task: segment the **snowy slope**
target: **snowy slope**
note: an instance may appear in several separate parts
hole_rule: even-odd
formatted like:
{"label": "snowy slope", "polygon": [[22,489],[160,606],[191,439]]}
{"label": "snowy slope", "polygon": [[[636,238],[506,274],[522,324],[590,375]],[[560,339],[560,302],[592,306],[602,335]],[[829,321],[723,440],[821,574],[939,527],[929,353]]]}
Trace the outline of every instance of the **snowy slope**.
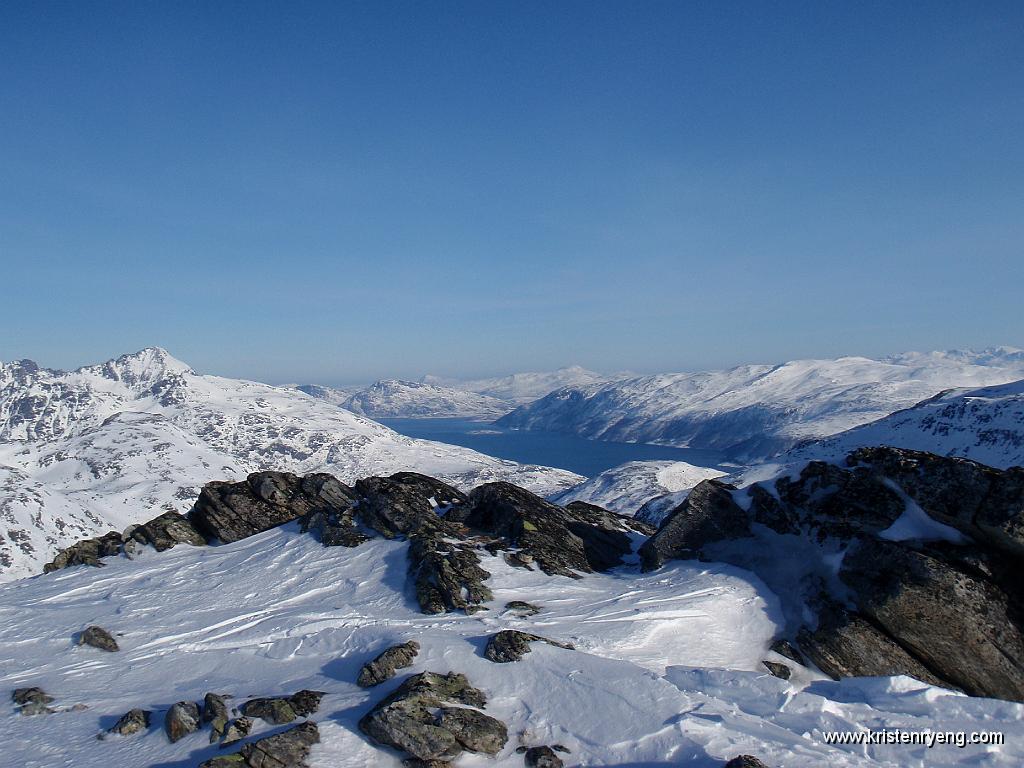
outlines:
{"label": "snowy slope", "polygon": [[398,380],[381,380],[370,386],[354,393],[342,403],[343,407],[355,413],[374,418],[466,418],[492,421],[509,412],[513,408],[508,402],[474,392],[423,383]]}
{"label": "snowy slope", "polygon": [[526,372],[516,373],[501,377],[475,380],[461,380],[427,375],[422,378],[422,382],[458,390],[478,393],[482,395],[517,404],[527,403],[542,397],[558,389],[569,387],[584,386],[608,380],[610,378],[578,366],[570,366],[548,372]]}
{"label": "snowy slope", "polygon": [[312,397],[326,401],[338,406],[344,407],[344,404],[359,388],[346,388],[330,387],[312,384],[287,385],[287,386],[302,392]]}
{"label": "snowy slope", "polygon": [[597,439],[659,443],[718,449],[744,460],[760,458],[788,448],[802,440],[828,436],[877,419],[952,387],[976,387],[1007,383],[1024,377],[1024,350],[1002,347],[976,352],[962,351],[906,354],[880,360],[852,357],[829,360],[800,360],[777,365],[747,365],[724,371],[657,375],[558,390],[503,417],[499,423],[506,427],[563,431]]}
{"label": "snowy slope", "polygon": [[965,457],[998,468],[1024,465],[1024,380],[1008,384],[978,389],[957,389],[944,392],[911,408],[894,413],[884,418],[794,450],[792,457],[836,459],[859,447],[882,445],[927,451],[943,455]]}
{"label": "snowy slope", "polygon": [[586,480],[553,498],[556,503],[564,505],[574,501],[581,501],[597,505],[621,514],[633,515],[650,500],[664,495],[691,489],[704,480],[722,476],[727,473],[716,469],[696,466],[686,462],[668,461],[633,461],[614,467]]}
{"label": "snowy slope", "polygon": [[37,573],[55,550],[78,539],[146,520],[171,507],[186,512],[202,484],[213,479],[237,479],[264,468],[299,472],[329,471],[344,481],[403,470],[416,470],[443,478],[464,489],[493,479],[506,479],[542,493],[557,492],[582,480],[579,476],[562,470],[522,465],[489,457],[468,449],[404,437],[383,426],[295,390],[200,374],[156,347],[98,365],[67,372],[45,370],[26,362],[0,365],[0,580]]}
{"label": "snowy slope", "polygon": [[[103,571],[82,567],[0,586],[0,688],[39,686],[55,697],[54,714],[25,717],[8,710],[0,714],[4,764],[26,768],[110,768],[190,768],[218,753],[205,728],[172,745],[162,731],[164,711],[176,700],[200,700],[207,691],[233,695],[232,706],[250,697],[289,694],[304,688],[327,692],[315,719],[322,739],[310,755],[309,768],[400,767],[399,757],[375,747],[357,731],[356,721],[410,673],[459,671],[488,696],[487,713],[508,724],[509,742],[495,758],[466,754],[454,763],[461,768],[522,768],[516,746],[561,743],[570,749],[566,765],[719,768],[725,760],[743,752],[785,768],[984,765],[1015,766],[1024,761],[1024,708],[1021,704],[969,698],[901,677],[825,681],[805,672],[791,683],[770,676],[759,666],[780,619],[778,601],[756,577],[732,566],[675,562],[654,574],[640,575],[633,566],[576,580],[508,567],[499,556],[485,559],[495,597],[483,614],[421,615],[406,585],[405,542],[376,539],[354,549],[323,547],[291,524],[229,545],[143,553],[138,560],[113,559]],[[825,745],[822,732],[864,728],[1004,731],[1007,745],[998,748],[898,746],[841,747]],[[529,655],[514,664],[493,664],[480,654],[485,635],[515,627],[576,644],[575,652],[535,642]],[[422,646],[413,666],[378,688],[362,689],[353,684],[360,666],[389,645],[410,639]],[[130,737],[94,738],[134,706],[155,712],[150,730]],[[115,632],[121,651],[112,654],[73,644],[73,636],[92,623]],[[513,599],[535,602],[543,610],[532,618],[517,618],[502,609]],[[257,719],[255,737],[272,729]]]}

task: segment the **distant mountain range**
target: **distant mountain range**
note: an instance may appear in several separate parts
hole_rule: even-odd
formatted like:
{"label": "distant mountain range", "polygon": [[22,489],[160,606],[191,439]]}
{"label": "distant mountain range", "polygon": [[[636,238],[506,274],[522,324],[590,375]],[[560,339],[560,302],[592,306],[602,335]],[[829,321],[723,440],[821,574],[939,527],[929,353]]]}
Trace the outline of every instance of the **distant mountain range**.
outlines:
{"label": "distant mountain range", "polygon": [[833,360],[801,360],[775,365],[746,365],[723,371],[645,376],[559,389],[502,417],[497,423],[504,427],[566,432],[593,439],[655,443],[721,450],[735,460],[752,462],[789,449],[802,442],[827,437],[882,418],[953,387],[987,387],[1024,379],[1024,350],[1000,346],[980,351],[908,353],[878,360],[850,356]]}
{"label": "distant mountain range", "polygon": [[567,471],[495,459],[465,448],[408,438],[372,421],[295,390],[197,373],[162,349],[152,348],[70,372],[45,369],[28,360],[0,365],[0,580],[36,573],[56,549],[76,540],[151,518],[165,509],[187,510],[202,484],[214,479],[238,479],[253,471],[272,469],[305,473],[327,470],[344,481],[412,469],[435,475],[466,489],[490,480],[509,480],[546,494],[570,487],[583,478]]}
{"label": "distant mountain range", "polygon": [[468,392],[473,392],[500,400],[516,404],[527,403],[542,397],[555,390],[567,387],[580,387],[607,381],[611,378],[575,365],[548,372],[522,372],[499,377],[474,380],[463,380],[426,375],[422,379],[422,383]]}

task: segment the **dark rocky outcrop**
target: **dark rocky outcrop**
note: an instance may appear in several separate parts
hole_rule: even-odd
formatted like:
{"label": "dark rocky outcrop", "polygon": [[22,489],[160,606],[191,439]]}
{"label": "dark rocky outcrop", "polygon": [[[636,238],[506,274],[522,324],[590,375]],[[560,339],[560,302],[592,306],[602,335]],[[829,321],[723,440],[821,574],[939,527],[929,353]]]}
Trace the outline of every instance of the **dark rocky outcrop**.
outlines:
{"label": "dark rocky outcrop", "polygon": [[145,730],[149,728],[151,720],[151,712],[141,709],[132,709],[121,717],[116,724],[109,729],[107,733],[125,736],[131,735]]}
{"label": "dark rocky outcrop", "polygon": [[492,575],[480,566],[480,558],[474,546],[468,543],[455,543],[451,541],[451,533],[445,528],[430,523],[411,536],[408,553],[410,577],[414,583],[417,600],[423,613],[434,614],[457,610],[472,612],[482,603],[492,599],[493,594],[483,582]]}
{"label": "dark rocky outcrop", "polygon": [[201,764],[198,768],[308,768],[307,760],[312,746],[320,741],[318,726],[314,723],[306,721],[284,731],[243,746],[238,753],[216,757]]}
{"label": "dark rocky outcrop", "polygon": [[516,547],[528,554],[541,570],[550,575],[577,576],[581,573],[606,570],[622,562],[622,557],[631,551],[630,527],[621,517],[591,505],[578,505],[572,510],[557,506],[526,490],[505,482],[483,484],[471,492],[466,503],[448,513],[446,520],[462,522],[471,528],[502,539],[510,547]]}
{"label": "dark rocky outcrop", "polygon": [[767,660],[762,661],[762,663],[769,672],[774,676],[784,680],[789,680],[792,673],[790,668],[784,664]]}
{"label": "dark rocky outcrop", "polygon": [[19,709],[21,715],[30,716],[51,713],[55,711],[48,706],[55,699],[38,687],[28,687],[14,690],[12,696],[12,700]]}
{"label": "dark rocky outcrop", "polygon": [[713,479],[703,481],[692,490],[687,498],[666,517],[658,531],[643,544],[639,550],[644,570],[658,569],[667,559],[698,557],[705,545],[720,541],[750,536],[750,517],[736,502],[733,497],[734,486]]}
{"label": "dark rocky outcrop", "polygon": [[438,510],[448,510],[467,501],[465,494],[443,482],[427,476],[412,472],[400,472],[387,477],[372,477],[358,480],[354,488],[360,499],[357,514],[360,521],[388,538],[409,534],[420,530],[426,522],[432,522],[439,517]]}
{"label": "dark rocky outcrop", "polygon": [[241,740],[248,736],[252,728],[253,723],[252,720],[246,717],[239,717],[229,722],[225,730],[221,746],[224,747]]}
{"label": "dark rocky outcrop", "polygon": [[358,500],[354,492],[331,475],[322,473],[300,477],[286,472],[260,472],[249,475],[245,481],[237,482],[216,481],[206,484],[188,515],[188,521],[208,540],[218,540],[225,543],[237,541],[317,511],[342,514]]}
{"label": "dark rocky outcrop", "polygon": [[416,641],[408,641],[408,642],[390,647],[362,667],[357,678],[357,684],[362,687],[372,687],[392,678],[396,674],[396,670],[406,668],[412,665],[420,647]]}
{"label": "dark rocky outcrop", "polygon": [[443,675],[427,672],[409,678],[392,694],[381,701],[359,721],[360,730],[374,741],[400,750],[421,761],[449,760],[467,750],[495,754],[507,742],[507,729],[503,723],[479,711],[487,704],[484,694],[471,686],[464,675],[453,673]]}
{"label": "dark rocky outcrop", "polygon": [[726,762],[725,768],[769,768],[762,760],[750,755],[740,755]]}
{"label": "dark rocky outcrop", "polygon": [[200,713],[198,705],[190,700],[176,703],[170,707],[165,716],[165,730],[169,739],[173,743],[198,730],[200,726]]}
{"label": "dark rocky outcrop", "polygon": [[132,539],[140,544],[153,546],[157,551],[163,551],[171,548],[179,544],[187,544],[193,546],[202,546],[206,545],[206,539],[200,534],[186,517],[174,511],[169,511],[143,524],[131,527],[125,532],[123,539]]}
{"label": "dark rocky outcrop", "polygon": [[301,518],[301,530],[312,534],[325,546],[332,546],[355,547],[369,540],[370,536],[360,530],[355,520],[355,510],[353,506],[342,509],[318,509],[308,513]]}
{"label": "dark rocky outcrop", "polygon": [[552,748],[548,746],[538,746],[527,749],[524,755],[524,763],[527,768],[563,768],[564,764]]}
{"label": "dark rocky outcrop", "polygon": [[324,693],[319,691],[303,690],[291,696],[258,698],[247,701],[239,709],[245,717],[262,719],[276,725],[290,723],[298,717],[305,717],[316,712]]}
{"label": "dark rocky outcrop", "polygon": [[224,696],[209,691],[204,698],[202,713],[202,722],[211,726],[210,743],[214,743],[222,738],[225,734],[230,716]]}
{"label": "dark rocky outcrop", "polygon": [[79,645],[87,645],[108,652],[115,652],[120,649],[114,637],[106,630],[98,626],[89,626],[80,634],[77,643]]}
{"label": "dark rocky outcrop", "polygon": [[514,600],[505,604],[505,609],[522,617],[532,616],[540,612],[541,608],[538,606],[524,601]]}
{"label": "dark rocky outcrop", "polygon": [[121,534],[115,531],[111,531],[99,537],[82,540],[58,552],[53,561],[43,565],[45,573],[77,565],[102,566],[101,558],[119,555],[121,550],[122,540]]}
{"label": "dark rocky outcrop", "polygon": [[802,655],[790,641],[784,638],[776,639],[769,648],[776,653],[795,662],[800,665],[805,665],[805,661]]}
{"label": "dark rocky outcrop", "polygon": [[496,663],[508,663],[518,661],[526,654],[530,652],[530,643],[540,641],[561,648],[574,651],[574,646],[568,643],[562,643],[537,635],[516,630],[502,630],[490,637],[485,648],[484,654],[487,659]]}

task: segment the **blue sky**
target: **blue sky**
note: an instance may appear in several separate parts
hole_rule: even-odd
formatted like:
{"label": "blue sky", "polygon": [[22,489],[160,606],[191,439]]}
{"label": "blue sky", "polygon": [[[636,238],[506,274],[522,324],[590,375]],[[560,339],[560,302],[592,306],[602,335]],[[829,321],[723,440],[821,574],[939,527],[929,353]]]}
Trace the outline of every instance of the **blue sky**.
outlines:
{"label": "blue sky", "polygon": [[513,3],[4,2],[0,15],[0,361],[24,357],[65,368],[158,343],[203,371],[274,381],[349,382],[384,376],[479,375],[576,363],[600,370],[685,370],[804,357],[1002,344],[1024,345],[1024,3],[609,2]]}

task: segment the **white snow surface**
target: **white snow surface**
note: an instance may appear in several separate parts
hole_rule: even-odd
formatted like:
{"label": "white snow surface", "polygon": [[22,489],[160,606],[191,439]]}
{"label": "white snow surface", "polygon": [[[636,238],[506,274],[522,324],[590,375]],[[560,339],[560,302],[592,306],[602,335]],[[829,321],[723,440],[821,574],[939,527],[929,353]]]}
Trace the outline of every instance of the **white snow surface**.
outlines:
{"label": "white snow surface", "polygon": [[354,393],[342,403],[343,407],[353,412],[373,418],[462,418],[492,421],[511,411],[513,406],[506,401],[469,391],[418,382],[398,380],[381,380],[370,386]]}
{"label": "white snow surface", "polygon": [[726,473],[717,469],[702,467],[679,461],[632,461],[609,469],[556,496],[553,500],[561,506],[577,500],[597,505],[618,513],[632,516],[651,499],[691,489],[704,480],[722,476]]}
{"label": "white snow surface", "polygon": [[521,372],[499,377],[471,380],[465,380],[427,375],[421,378],[423,383],[464,391],[477,393],[493,398],[517,404],[531,402],[563,387],[583,386],[606,381],[622,376],[609,377],[577,366],[567,366],[554,371],[542,372]]}
{"label": "white snow surface", "polygon": [[0,366],[0,581],[37,573],[58,549],[78,540],[147,520],[168,509],[188,510],[203,484],[212,480],[239,480],[254,471],[330,472],[349,484],[360,477],[412,470],[435,476],[466,490],[485,481],[506,480],[546,495],[571,487],[584,478],[568,471],[501,460],[465,448],[405,437],[375,422],[293,389],[200,374],[158,347],[70,372],[41,369],[27,361]]}
{"label": "white snow surface", "polygon": [[999,468],[1024,465],[1024,380],[1003,385],[976,389],[953,389],[881,419],[799,448],[792,452],[793,456],[804,456],[834,460],[857,448],[881,445],[932,452],[942,455],[961,457]]}
{"label": "white snow surface", "polygon": [[719,449],[744,462],[762,458],[790,448],[800,442],[832,435],[883,417],[953,387],[987,387],[1024,379],[1024,351],[1010,347],[996,347],[981,351],[913,352],[882,359],[847,357],[831,360],[799,360],[776,365],[746,365],[723,371],[655,375],[560,389],[528,405],[523,405],[499,421],[502,426],[569,432],[589,438]]}
{"label": "white snow surface", "polygon": [[[461,768],[523,766],[516,746],[561,743],[572,749],[568,765],[647,767],[681,764],[711,768],[740,753],[755,754],[773,767],[1020,765],[1024,757],[1024,708],[1020,704],[966,697],[903,677],[850,679],[835,683],[800,667],[790,683],[772,677],[760,666],[780,622],[778,601],[755,576],[730,566],[677,561],[652,574],[639,574],[633,565],[576,580],[508,567],[500,557],[483,557],[495,598],[483,614],[420,615],[406,582],[406,543],[376,539],[353,549],[323,547],[292,524],[229,545],[143,553],[134,561],[112,558],[102,570],[80,567],[0,586],[0,687],[39,686],[55,697],[57,713],[30,717],[0,712],[0,747],[6,764],[29,768],[190,768],[219,752],[204,729],[171,745],[161,729],[166,708],[178,700],[200,700],[207,691],[233,695],[233,706],[251,697],[289,694],[304,688],[327,692],[316,715],[322,740],[311,752],[310,768],[400,766],[399,756],[371,745],[355,727],[359,718],[411,673],[462,671],[488,697],[486,712],[509,725],[510,741],[495,758],[466,754],[454,763]],[[842,747],[825,745],[823,731],[864,729],[1003,730],[1007,744],[999,748],[882,746]],[[414,665],[386,684],[365,691],[354,684],[359,667],[389,645],[410,639],[422,645]],[[522,629],[576,645],[575,651],[534,643],[529,654],[514,664],[493,664],[481,655],[486,636],[502,628]],[[95,739],[129,708],[153,710],[152,728],[136,736]],[[114,632],[122,650],[113,654],[74,644],[75,635],[92,623]],[[502,609],[513,598],[541,605],[541,613],[523,620]],[[252,739],[276,730],[257,719]]]}

